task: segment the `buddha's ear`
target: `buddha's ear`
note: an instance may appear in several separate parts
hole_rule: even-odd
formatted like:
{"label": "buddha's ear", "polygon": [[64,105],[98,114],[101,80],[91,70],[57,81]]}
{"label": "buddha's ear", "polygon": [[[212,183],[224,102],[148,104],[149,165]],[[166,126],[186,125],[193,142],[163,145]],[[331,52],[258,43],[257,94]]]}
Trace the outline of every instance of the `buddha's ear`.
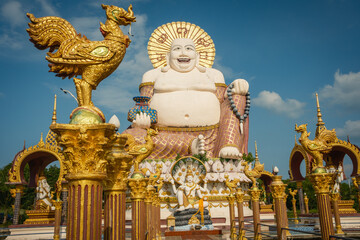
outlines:
{"label": "buddha's ear", "polygon": [[200,56],[198,52],[196,52],[196,62],[195,60],[196,64],[197,65],[195,65],[198,70],[203,73],[206,72],[206,68],[202,66],[199,64],[199,60]]}
{"label": "buddha's ear", "polygon": [[166,72],[170,69],[170,65],[169,61],[170,57],[170,53],[169,51],[166,55],[166,65],[165,66],[161,68],[161,72]]}

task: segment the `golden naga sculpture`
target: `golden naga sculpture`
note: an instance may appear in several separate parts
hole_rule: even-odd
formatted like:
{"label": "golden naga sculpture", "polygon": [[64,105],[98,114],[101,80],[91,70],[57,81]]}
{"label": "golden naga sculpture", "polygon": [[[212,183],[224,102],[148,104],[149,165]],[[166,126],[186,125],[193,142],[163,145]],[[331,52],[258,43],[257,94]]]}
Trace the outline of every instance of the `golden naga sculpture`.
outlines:
{"label": "golden naga sculpture", "polygon": [[[102,8],[106,11],[107,20],[104,24],[100,22],[100,31],[104,37],[104,41],[90,41],[83,35],[77,33],[72,25],[64,19],[54,16],[37,18],[32,14],[28,13],[27,15],[31,21],[27,30],[30,37],[30,41],[34,43],[35,47],[41,50],[49,48],[46,58],[49,62],[50,71],[57,73],[56,76],[64,78],[74,78],[79,106],[85,106],[96,111],[91,100],[91,94],[102,80],[109,76],[120,64],[131,41],[127,35],[124,35],[119,26],[122,25],[126,26],[136,21],[131,4],[127,12],[122,8],[102,4]],[[81,80],[74,77],[81,74]]]}
{"label": "golden naga sculpture", "polygon": [[264,164],[261,164],[257,161],[256,161],[253,169],[251,170],[249,170],[249,166],[246,162],[242,162],[241,165],[244,166],[244,174],[251,180],[253,185],[251,186],[255,187],[257,186],[256,183],[256,179],[259,178],[264,170]]}
{"label": "golden naga sculpture", "polygon": [[150,155],[153,150],[155,146],[154,141],[153,143],[152,136],[158,135],[158,131],[150,128],[148,129],[147,130],[147,135],[144,137],[145,143],[143,143],[137,142],[133,136],[129,134],[121,134],[121,136],[127,137],[127,140],[125,144],[126,148],[125,150],[130,154],[130,155],[135,156],[134,163],[134,173],[140,173],[139,168],[139,163],[141,163],[144,159]]}
{"label": "golden naga sculpture", "polygon": [[310,133],[307,132],[307,124],[303,124],[299,126],[295,125],[295,131],[301,133],[301,135],[298,140],[303,147],[305,151],[313,157],[314,161],[312,170],[313,172],[317,169],[324,169],[323,160],[323,154],[329,153],[331,151],[332,147],[331,143],[335,142],[337,138],[335,130],[330,130],[324,129],[318,133],[318,135],[312,140],[309,139]]}

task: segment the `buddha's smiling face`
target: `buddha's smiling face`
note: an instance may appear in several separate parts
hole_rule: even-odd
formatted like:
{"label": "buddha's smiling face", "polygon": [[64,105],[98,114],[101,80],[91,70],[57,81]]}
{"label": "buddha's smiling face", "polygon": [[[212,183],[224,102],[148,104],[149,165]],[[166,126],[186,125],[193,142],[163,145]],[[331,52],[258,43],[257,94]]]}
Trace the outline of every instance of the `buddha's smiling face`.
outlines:
{"label": "buddha's smiling face", "polygon": [[172,43],[171,47],[170,52],[168,55],[168,63],[173,70],[180,72],[188,72],[192,70],[193,70],[196,65],[198,57],[198,53],[196,51],[194,43],[191,39],[181,38],[179,39],[175,39]]}

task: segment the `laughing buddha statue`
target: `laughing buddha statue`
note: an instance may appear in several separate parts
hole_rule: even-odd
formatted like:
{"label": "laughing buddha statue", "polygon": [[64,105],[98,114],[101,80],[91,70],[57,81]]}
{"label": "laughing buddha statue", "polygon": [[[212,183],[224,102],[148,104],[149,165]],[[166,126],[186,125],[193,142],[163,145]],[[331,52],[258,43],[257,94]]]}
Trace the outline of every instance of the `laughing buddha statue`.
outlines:
{"label": "laughing buddha statue", "polygon": [[183,156],[197,154],[202,150],[209,159],[219,157],[236,159],[240,158],[243,153],[247,153],[247,148],[249,125],[248,113],[249,113],[250,102],[248,90],[250,85],[244,79],[237,79],[227,86],[222,73],[215,69],[211,68],[215,54],[214,44],[208,34],[196,25],[183,22],[175,22],[161,26],[155,30],[149,41],[148,50],[150,58],[155,68],[145,73],[139,87],[140,95],[150,98],[149,107],[157,111],[157,122],[153,123],[149,115],[141,112],[133,119],[132,124],[125,132],[134,136],[136,140],[141,141],[146,134],[146,129],[152,126],[157,128],[159,133],[152,138],[156,147],[148,159],[174,159],[178,155]]}

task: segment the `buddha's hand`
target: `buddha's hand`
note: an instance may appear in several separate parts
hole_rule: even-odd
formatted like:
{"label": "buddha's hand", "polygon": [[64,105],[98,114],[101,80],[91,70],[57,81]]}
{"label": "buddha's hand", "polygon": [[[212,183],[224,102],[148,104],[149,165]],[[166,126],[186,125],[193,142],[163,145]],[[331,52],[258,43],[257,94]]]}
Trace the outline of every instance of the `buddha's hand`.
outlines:
{"label": "buddha's hand", "polygon": [[232,82],[233,87],[232,89],[232,93],[234,94],[243,95],[246,95],[249,90],[249,84],[246,80],[242,79],[237,79]]}
{"label": "buddha's hand", "polygon": [[172,178],[171,177],[170,182],[173,186],[174,184],[174,179]]}
{"label": "buddha's hand", "polygon": [[144,128],[142,129],[150,128],[151,124],[151,120],[149,115],[145,113],[141,112],[137,114],[136,113],[136,117],[134,121],[133,119],[133,127],[136,128]]}
{"label": "buddha's hand", "polygon": [[232,159],[237,159],[241,158],[242,155],[238,149],[238,148],[230,146],[226,146],[221,149],[219,153],[219,157],[223,158]]}

